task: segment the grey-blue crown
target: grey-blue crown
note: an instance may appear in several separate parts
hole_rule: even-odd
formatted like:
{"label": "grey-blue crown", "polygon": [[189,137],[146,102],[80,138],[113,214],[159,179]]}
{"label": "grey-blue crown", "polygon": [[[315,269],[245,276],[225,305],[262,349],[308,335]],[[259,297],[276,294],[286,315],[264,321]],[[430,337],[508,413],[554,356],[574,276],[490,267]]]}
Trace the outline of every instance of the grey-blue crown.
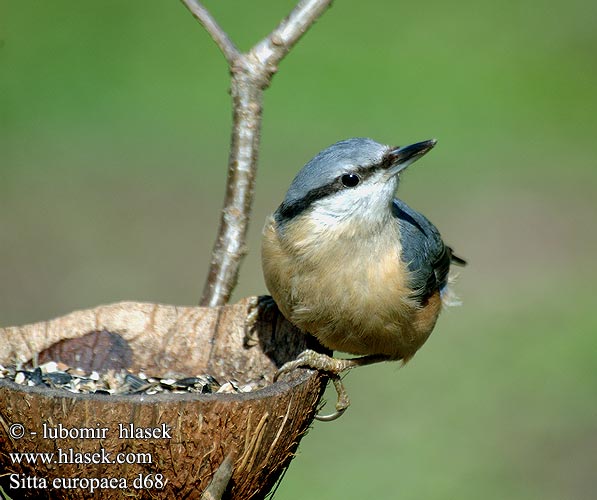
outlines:
{"label": "grey-blue crown", "polygon": [[387,151],[388,147],[368,138],[351,138],[336,143],[321,151],[302,168],[293,180],[283,203],[290,204],[304,197],[308,192],[330,183],[346,170],[346,166],[364,166],[373,165],[379,162]]}

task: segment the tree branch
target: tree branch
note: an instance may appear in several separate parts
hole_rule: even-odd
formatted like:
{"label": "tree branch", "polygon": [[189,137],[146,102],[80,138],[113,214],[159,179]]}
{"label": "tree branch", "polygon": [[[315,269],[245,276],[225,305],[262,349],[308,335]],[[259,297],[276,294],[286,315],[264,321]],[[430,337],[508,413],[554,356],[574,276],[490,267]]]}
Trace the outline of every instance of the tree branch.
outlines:
{"label": "tree branch", "polygon": [[221,50],[229,64],[232,65],[234,61],[238,56],[239,52],[235,45],[230,39],[227,34],[219,25],[204,6],[198,0],[181,0],[192,14],[203,26]]}
{"label": "tree branch", "polygon": [[233,102],[233,120],[226,192],[217,239],[214,246],[208,275],[200,305],[205,306],[218,306],[227,303],[236,284],[241,261],[246,252],[246,238],[254,191],[261,128],[263,92],[269,85],[272,77],[278,70],[278,64],[322,13],[328,8],[333,0],[301,0],[288,17],[281,22],[275,30],[246,53],[240,53],[225,33],[201,4],[196,0],[181,0],[211,35],[222,51],[228,62],[232,76],[231,85],[231,94]]}
{"label": "tree branch", "polygon": [[262,63],[275,67],[294,46],[310,27],[323,13],[331,4],[333,0],[301,0],[290,14],[276,27],[274,31],[255,46],[252,51]]}

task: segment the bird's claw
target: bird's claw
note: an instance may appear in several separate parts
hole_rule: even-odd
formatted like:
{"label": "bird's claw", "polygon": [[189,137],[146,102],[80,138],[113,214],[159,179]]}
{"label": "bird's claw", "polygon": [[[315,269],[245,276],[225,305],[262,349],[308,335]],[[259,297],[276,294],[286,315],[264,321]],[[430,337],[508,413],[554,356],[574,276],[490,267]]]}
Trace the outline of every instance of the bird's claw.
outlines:
{"label": "bird's claw", "polygon": [[316,414],[314,418],[320,421],[326,421],[326,422],[335,420],[343,415],[343,414],[350,405],[350,400],[347,393],[343,383],[339,375],[332,374],[331,379],[337,392],[338,398],[335,406],[336,410],[335,412],[327,415]]}
{"label": "bird's claw", "polygon": [[340,374],[352,368],[387,360],[387,356],[366,356],[358,358],[348,359],[339,359],[311,350],[305,350],[296,359],[286,363],[278,370],[274,377],[274,382],[283,374],[288,373],[300,367],[304,367],[313,369],[327,373],[332,381],[336,390],[338,397],[336,404],[336,412],[328,415],[316,415],[315,418],[321,421],[331,421],[340,417],[350,405],[350,400],[340,377]]}
{"label": "bird's claw", "polygon": [[249,305],[245,323],[245,329],[244,346],[247,348],[253,347],[259,343],[259,339],[256,326],[259,318],[274,310],[274,307],[277,311],[277,305],[271,296],[263,295],[264,296],[253,297]]}

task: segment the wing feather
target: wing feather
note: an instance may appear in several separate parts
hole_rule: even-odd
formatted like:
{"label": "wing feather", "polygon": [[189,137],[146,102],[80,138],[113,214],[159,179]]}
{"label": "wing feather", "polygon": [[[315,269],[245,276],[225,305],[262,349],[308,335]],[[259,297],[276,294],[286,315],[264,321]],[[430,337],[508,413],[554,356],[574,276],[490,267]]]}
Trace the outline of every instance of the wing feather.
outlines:
{"label": "wing feather", "polygon": [[451,248],[444,243],[438,230],[427,218],[407,205],[399,199],[395,199],[393,205],[394,214],[400,227],[400,233],[402,252],[401,257],[408,267],[411,281],[410,286],[413,291],[412,296],[421,303],[425,303],[427,299],[437,291],[441,292],[447,287],[450,268],[452,262],[459,265],[466,265],[465,261],[454,254]]}

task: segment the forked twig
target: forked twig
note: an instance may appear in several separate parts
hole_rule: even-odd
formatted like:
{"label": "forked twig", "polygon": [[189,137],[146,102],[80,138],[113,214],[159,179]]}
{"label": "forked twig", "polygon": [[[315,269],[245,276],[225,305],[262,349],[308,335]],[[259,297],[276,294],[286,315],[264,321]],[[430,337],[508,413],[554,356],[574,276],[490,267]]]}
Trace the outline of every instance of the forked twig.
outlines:
{"label": "forked twig", "polygon": [[231,65],[235,59],[240,53],[225,31],[222,29],[209,12],[201,3],[195,0],[182,0],[183,2],[196,19],[200,22],[211,36],[221,50],[229,64]]}
{"label": "forked twig", "polygon": [[226,193],[217,237],[212,253],[210,267],[200,303],[203,306],[216,306],[226,304],[236,284],[241,261],[246,252],[245,244],[254,191],[261,126],[263,91],[270,85],[272,76],[277,72],[279,63],[308,29],[331,4],[333,0],[301,0],[290,14],[266,37],[245,53],[240,53],[228,36],[198,0],[181,0],[209,33],[221,50],[228,62],[231,74],[231,92],[233,104],[233,118]]}

